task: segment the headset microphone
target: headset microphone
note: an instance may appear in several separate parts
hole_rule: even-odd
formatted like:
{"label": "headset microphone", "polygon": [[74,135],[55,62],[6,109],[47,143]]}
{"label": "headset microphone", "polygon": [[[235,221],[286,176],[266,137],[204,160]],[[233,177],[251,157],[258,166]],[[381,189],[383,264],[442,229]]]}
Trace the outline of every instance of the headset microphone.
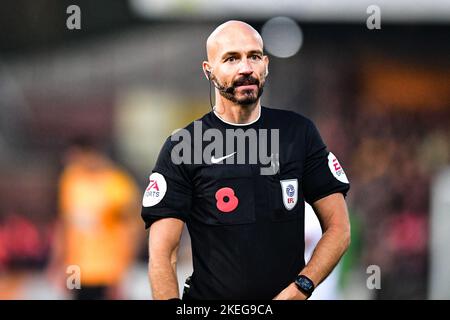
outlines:
{"label": "headset microphone", "polygon": [[234,88],[232,87],[225,87],[220,85],[212,78],[212,74],[210,70],[206,69],[207,77],[210,82],[211,83],[213,84],[215,88],[224,93],[232,93],[234,92]]}
{"label": "headset microphone", "polygon": [[[207,78],[209,82],[209,98],[210,102],[211,110],[214,111],[214,107],[212,101],[212,95],[211,84],[213,81],[211,79],[211,71],[207,69],[205,69],[206,75],[207,73]],[[214,85],[215,87],[215,84]]]}
{"label": "headset microphone", "polygon": [[213,84],[213,86],[221,92],[227,94],[231,94],[234,92],[234,88],[233,86],[227,87],[222,86],[215,81],[212,77],[212,74],[210,70],[206,69],[205,70],[205,71],[207,75],[207,79],[209,80],[210,86],[209,85],[210,90],[209,94],[211,109],[214,110],[214,108],[212,102],[212,97],[211,84]]}

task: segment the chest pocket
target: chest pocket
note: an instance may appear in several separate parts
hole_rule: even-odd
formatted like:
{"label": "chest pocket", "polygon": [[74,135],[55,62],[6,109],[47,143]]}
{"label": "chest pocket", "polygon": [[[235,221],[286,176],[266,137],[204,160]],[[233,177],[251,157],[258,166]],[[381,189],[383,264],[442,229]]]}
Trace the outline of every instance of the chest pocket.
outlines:
{"label": "chest pocket", "polygon": [[255,222],[255,194],[254,189],[255,180],[253,179],[251,167],[247,165],[227,165],[220,164],[216,165],[211,165],[202,169],[200,186],[196,203],[197,204],[196,213],[197,217],[201,222],[212,225],[225,225],[246,224]]}
{"label": "chest pocket", "polygon": [[271,219],[274,221],[285,221],[297,219],[299,218],[299,213],[303,207],[303,195],[301,185],[301,165],[300,161],[291,161],[280,165],[280,169],[277,174],[268,176],[269,182],[269,196],[271,212]]}

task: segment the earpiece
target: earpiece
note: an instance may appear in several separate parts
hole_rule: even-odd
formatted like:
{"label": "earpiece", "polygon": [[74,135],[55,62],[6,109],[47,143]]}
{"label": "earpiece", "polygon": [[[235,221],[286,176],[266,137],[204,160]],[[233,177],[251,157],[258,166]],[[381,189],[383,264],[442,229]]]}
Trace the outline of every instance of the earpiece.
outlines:
{"label": "earpiece", "polygon": [[265,77],[267,77],[269,73],[268,68],[266,65]]}

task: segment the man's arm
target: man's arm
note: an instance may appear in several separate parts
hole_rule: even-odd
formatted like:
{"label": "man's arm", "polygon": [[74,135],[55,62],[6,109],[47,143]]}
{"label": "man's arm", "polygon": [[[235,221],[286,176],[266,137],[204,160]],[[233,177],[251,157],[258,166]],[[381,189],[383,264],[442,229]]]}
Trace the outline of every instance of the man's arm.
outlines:
{"label": "man's arm", "polygon": [[[350,243],[350,225],[347,207],[342,193],[335,193],[314,202],[313,207],[320,222],[323,231],[323,235],[317,245],[309,262],[300,273],[306,276],[313,281],[316,287],[328,276],[337,264],[344,253],[347,249]],[[306,299],[307,297],[299,291],[294,283],[292,283],[274,298],[278,300]]]}
{"label": "man's arm", "polygon": [[184,224],[181,220],[173,218],[164,218],[153,223],[150,228],[149,237],[149,275],[152,291],[153,299],[160,300],[175,298],[179,298],[178,284],[176,270],[177,252]]}

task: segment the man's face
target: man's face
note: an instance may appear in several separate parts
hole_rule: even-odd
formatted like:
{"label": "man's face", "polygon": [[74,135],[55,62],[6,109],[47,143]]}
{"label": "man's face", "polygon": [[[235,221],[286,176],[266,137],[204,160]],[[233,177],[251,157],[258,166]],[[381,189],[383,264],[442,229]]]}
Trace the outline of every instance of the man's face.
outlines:
{"label": "man's face", "polygon": [[220,36],[213,51],[210,56],[211,78],[219,89],[221,95],[225,98],[235,103],[243,106],[253,104],[259,99],[263,92],[263,88],[265,81],[268,62],[268,57],[263,55],[261,40],[252,33],[243,31],[243,32],[226,33]]}

